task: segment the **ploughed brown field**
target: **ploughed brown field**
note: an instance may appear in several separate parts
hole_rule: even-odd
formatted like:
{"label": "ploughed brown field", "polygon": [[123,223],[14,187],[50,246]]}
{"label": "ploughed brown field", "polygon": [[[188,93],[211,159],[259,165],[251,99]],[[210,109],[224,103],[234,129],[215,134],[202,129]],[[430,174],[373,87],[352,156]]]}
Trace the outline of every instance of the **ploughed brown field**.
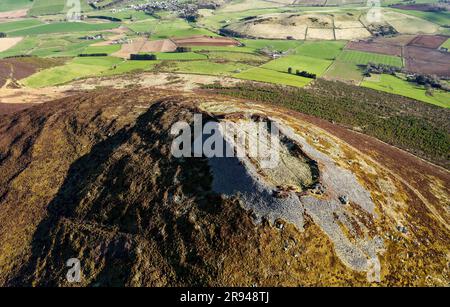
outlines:
{"label": "ploughed brown field", "polygon": [[412,46],[408,46],[404,48],[404,55],[406,62],[406,69],[412,72],[428,74],[435,74],[441,76],[450,76],[450,53],[443,52],[428,48],[418,47]]}
{"label": "ploughed brown field", "polygon": [[394,8],[405,10],[409,10],[422,11],[426,12],[428,11],[432,11],[436,9],[436,6],[435,6],[431,4],[410,4],[406,5],[400,4],[396,4],[391,6]]}
{"label": "ploughed brown field", "polygon": [[446,42],[449,37],[450,36],[438,35],[419,35],[411,41],[408,45],[411,46],[421,47],[435,49],[439,48],[444,42]]}
{"label": "ploughed brown field", "polygon": [[181,46],[234,46],[238,46],[240,43],[232,38],[222,37],[198,36],[194,36],[190,37],[178,38],[173,38],[172,40],[176,45]]}
{"label": "ploughed brown field", "polygon": [[361,41],[349,42],[346,47],[348,49],[397,56],[405,57],[406,69],[411,72],[427,74],[434,74],[440,76],[450,76],[450,53],[437,50],[449,37],[444,35],[421,35],[415,36],[403,35],[398,37],[386,38],[381,38],[368,41]]}
{"label": "ploughed brown field", "polygon": [[178,38],[150,41],[144,38],[139,38],[134,40],[129,44],[124,44],[120,50],[112,55],[119,57],[128,58],[132,54],[143,52],[172,52],[176,51],[177,47],[198,46],[236,46],[240,44],[239,42],[231,38],[221,37],[199,36],[191,36],[193,37]]}
{"label": "ploughed brown field", "polygon": [[349,42],[346,47],[348,49],[360,51],[377,53],[381,54],[397,56],[401,56],[402,54],[402,50],[401,46],[397,46],[380,43],[363,41],[359,41],[357,42]]}
{"label": "ploughed brown field", "polygon": [[373,39],[373,42],[384,44],[391,46],[403,46],[401,47],[408,45],[411,41],[413,39],[417,36],[414,35],[403,34],[401,35],[390,37],[381,37]]}

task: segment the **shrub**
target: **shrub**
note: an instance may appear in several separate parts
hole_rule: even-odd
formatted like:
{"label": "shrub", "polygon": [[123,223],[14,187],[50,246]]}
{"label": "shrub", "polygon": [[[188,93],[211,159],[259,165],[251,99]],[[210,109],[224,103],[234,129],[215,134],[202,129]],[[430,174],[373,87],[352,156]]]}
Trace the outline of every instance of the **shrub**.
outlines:
{"label": "shrub", "polygon": [[191,52],[193,50],[189,47],[177,47],[176,50],[176,52],[181,53]]}
{"label": "shrub", "polygon": [[157,56],[153,54],[131,54],[130,56],[130,60],[157,60]]}
{"label": "shrub", "polygon": [[80,54],[77,56],[82,57],[104,57],[108,55],[107,53],[92,53],[90,54]]}

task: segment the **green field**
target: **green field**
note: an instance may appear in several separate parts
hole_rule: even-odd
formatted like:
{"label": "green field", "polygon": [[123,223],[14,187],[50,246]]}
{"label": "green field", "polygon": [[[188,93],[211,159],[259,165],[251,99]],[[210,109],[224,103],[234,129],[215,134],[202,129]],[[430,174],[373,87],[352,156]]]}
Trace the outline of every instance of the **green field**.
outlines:
{"label": "green field", "polygon": [[[37,16],[44,15],[61,14],[66,12],[70,8],[66,6],[67,0],[34,0],[33,5],[30,10],[29,13],[30,16]],[[90,11],[93,9],[88,5],[87,0],[80,0],[81,4],[81,8],[83,12]]]}
{"label": "green field", "polygon": [[418,86],[412,83],[406,81],[394,76],[388,75],[382,74],[384,75],[375,75],[374,78],[380,80],[371,80],[363,81],[361,85],[370,88],[407,97],[411,98],[443,107],[450,108],[450,93],[441,91],[432,91],[433,95],[429,96],[423,86]]}
{"label": "green field", "polygon": [[57,23],[43,24],[27,28],[20,29],[15,31],[8,32],[8,36],[20,36],[35,35],[57,33],[63,33],[86,32],[99,31],[111,29],[119,27],[121,25],[118,23],[96,23],[96,24],[81,22],[59,22]]}
{"label": "green field", "polygon": [[337,61],[335,61],[330,67],[325,74],[324,77],[343,81],[353,81],[357,83],[361,82],[363,78],[362,72],[356,64]]}
{"label": "green field", "polygon": [[258,39],[259,40],[251,39],[240,39],[240,43],[241,42],[246,46],[244,47],[250,48],[256,50],[260,49],[267,48],[271,50],[284,51],[292,50],[304,43],[301,41],[278,40],[274,40]]}
{"label": "green field", "polygon": [[42,22],[36,19],[26,19],[24,20],[16,21],[12,22],[0,23],[0,32],[3,32],[8,33],[9,37],[10,36],[9,32],[16,31],[23,29],[30,28],[44,24]]}
{"label": "green field", "polygon": [[[382,6],[386,6],[394,4],[405,4],[405,1],[403,0],[385,0],[382,2]],[[413,2],[419,4],[424,3],[437,3],[440,1],[438,0],[416,0]]]}
{"label": "green field", "polygon": [[[87,1],[83,1],[83,8],[91,16],[109,16],[122,19],[122,22],[79,22],[75,23],[56,21],[62,19],[64,15],[51,16],[47,14],[64,13],[67,9],[65,0],[34,0],[30,15],[46,15],[45,20],[36,18],[4,23],[0,23],[0,32],[5,32],[10,36],[24,36],[23,40],[5,52],[0,53],[0,57],[19,55],[32,55],[42,57],[72,57],[64,66],[44,70],[26,79],[23,84],[33,87],[50,86],[89,76],[105,76],[131,72],[152,70],[233,77],[250,80],[300,87],[310,83],[312,79],[296,76],[297,70],[315,74],[319,77],[352,82],[368,87],[409,97],[447,107],[448,94],[438,91],[433,91],[432,96],[423,89],[398,78],[382,75],[379,80],[375,78],[363,80],[361,68],[357,66],[371,62],[403,67],[402,57],[391,56],[359,51],[344,50],[346,41],[310,41],[258,39],[237,39],[244,45],[238,47],[192,46],[192,52],[180,53],[156,53],[158,61],[127,61],[109,56],[120,50],[121,45],[91,46],[96,42],[79,39],[92,32],[100,33],[124,25],[132,31],[126,34],[129,39],[134,39],[138,33],[148,33],[150,40],[197,35],[218,36],[211,30],[217,30],[227,24],[249,16],[258,16],[270,13],[294,12],[299,10],[293,7],[275,8],[258,8],[235,12],[227,12],[222,9],[217,10],[211,15],[203,18],[196,24],[177,17],[171,12],[159,12],[153,16],[127,9],[114,11],[110,9],[92,11],[87,5]],[[408,14],[443,25],[448,17],[448,13],[434,14],[427,12],[412,12]],[[260,52],[263,48],[284,53],[282,57],[274,60]],[[109,57],[76,57],[82,53],[107,53]],[[302,11],[341,10],[336,8],[302,7]],[[0,9],[16,5],[10,0],[1,0]],[[18,1],[17,6],[25,6],[24,1]],[[450,40],[442,46],[450,48]],[[358,12],[350,7],[347,11]],[[288,68],[292,68],[292,74],[288,73]],[[204,23],[208,28],[201,28]]]}
{"label": "green field", "polygon": [[80,53],[84,53],[85,48],[89,45],[89,42],[67,43],[62,42],[61,45],[47,48],[40,48],[31,50],[30,54],[35,56],[46,57],[74,57],[80,54]]}
{"label": "green field", "polygon": [[111,68],[107,70],[102,71],[100,74],[103,76],[122,74],[131,72],[144,71],[153,70],[154,66],[161,63],[161,61],[132,61],[128,60],[122,62],[115,65],[115,68]]}
{"label": "green field", "polygon": [[56,85],[61,84],[83,77],[95,75],[106,69],[102,66],[98,66],[79,64],[71,63],[66,65],[45,70],[23,80],[23,84],[29,87],[36,88]]}
{"label": "green field", "polygon": [[422,11],[410,10],[392,9],[395,11],[405,14],[413,16],[432,22],[441,26],[450,26],[450,13],[449,11],[437,12],[426,12]]}
{"label": "green field", "polygon": [[26,37],[14,47],[4,52],[0,53],[0,57],[4,57],[18,55],[33,55],[43,57],[49,57],[76,56],[84,51],[93,42],[89,41],[81,40],[75,35],[47,35],[43,36],[34,36]]}
{"label": "green field", "polygon": [[166,67],[163,68],[164,71],[178,72],[183,73],[204,74],[209,75],[230,76],[241,71],[251,68],[252,67],[245,64],[229,62],[230,63],[220,63],[203,60],[199,61],[185,61],[169,62]]}
{"label": "green field", "polygon": [[226,47],[220,46],[191,46],[192,51],[196,51],[200,52],[207,51],[212,51],[229,52],[250,53],[254,53],[257,51],[253,48],[244,46],[229,46],[231,47],[225,46]]}
{"label": "green field", "polygon": [[178,52],[172,52],[168,53],[158,52],[159,53],[155,53],[157,57],[158,60],[175,60],[179,61],[194,60],[206,60],[207,56],[202,54],[191,52],[180,53]]}
{"label": "green field", "polygon": [[[203,25],[207,28],[217,30],[223,27],[226,23],[227,20],[231,23],[238,21],[242,18],[250,16],[257,16],[266,14],[293,11],[298,11],[298,8],[285,6],[281,8],[273,8],[251,9],[242,11],[232,12],[228,12],[221,10],[215,11],[213,15],[199,19],[199,24]],[[321,8],[316,7],[315,10],[320,10]]]}
{"label": "green field", "polygon": [[83,50],[83,53],[88,54],[101,53],[105,53],[109,55],[118,51],[121,49],[121,45],[117,44],[116,45],[98,46],[89,46]]}
{"label": "green field", "polygon": [[195,35],[204,35],[217,36],[217,34],[202,28],[196,28],[192,27],[189,23],[183,20],[176,18],[178,19],[174,19],[164,20],[153,19],[127,24],[128,28],[135,32],[144,33],[151,33],[151,39],[162,39],[172,37],[179,37]]}
{"label": "green field", "polygon": [[346,43],[342,41],[321,41],[317,42],[311,41],[307,41],[295,49],[296,54],[317,58],[330,60],[334,60],[342,51]]}
{"label": "green field", "polygon": [[442,44],[441,47],[446,48],[449,50],[450,50],[450,39],[446,39],[448,40]]}
{"label": "green field", "polygon": [[87,14],[89,16],[107,16],[122,19],[122,21],[127,23],[132,21],[135,22],[143,20],[156,19],[142,11],[136,11],[129,9],[126,10],[124,10],[112,12],[111,10],[96,10]]}
{"label": "green field", "polygon": [[97,66],[110,67],[117,64],[122,62],[123,60],[119,58],[107,56],[108,57],[78,57],[73,59],[71,63],[89,65]]}
{"label": "green field", "polygon": [[357,64],[362,64],[367,65],[365,64],[371,63],[384,64],[393,66],[402,67],[404,63],[400,57],[385,55],[378,54],[366,52],[344,50],[337,58],[338,61]]}
{"label": "green field", "polygon": [[41,71],[23,80],[23,84],[30,87],[36,88],[56,85],[65,83],[79,78],[98,75],[107,70],[112,69],[113,66],[122,62],[121,59],[113,57],[87,57],[85,58],[76,58],[65,65],[52,68]]}
{"label": "green field", "polygon": [[204,54],[211,60],[220,60],[227,61],[240,62],[249,63],[257,65],[268,61],[269,59],[268,57],[261,55],[248,53],[236,52],[213,51],[209,52],[205,52]]}
{"label": "green field", "polygon": [[271,70],[257,67],[250,69],[245,71],[234,75],[233,77],[241,79],[258,81],[277,84],[287,85],[291,86],[302,87],[306,85],[313,80],[305,78],[291,74]]}
{"label": "green field", "polygon": [[30,0],[1,0],[0,3],[0,12],[10,11],[22,9],[26,8],[31,7],[32,3]]}
{"label": "green field", "polygon": [[261,66],[262,68],[269,69],[281,72],[287,72],[290,66],[295,74],[296,69],[300,71],[305,71],[321,76],[332,63],[332,61],[320,59],[299,55],[289,55],[278,59],[274,60],[267,63]]}

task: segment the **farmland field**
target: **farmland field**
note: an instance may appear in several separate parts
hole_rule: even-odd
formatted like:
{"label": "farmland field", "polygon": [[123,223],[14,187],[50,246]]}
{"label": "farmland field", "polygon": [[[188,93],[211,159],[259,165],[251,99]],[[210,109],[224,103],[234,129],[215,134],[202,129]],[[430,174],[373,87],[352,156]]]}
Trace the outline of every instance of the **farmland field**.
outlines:
{"label": "farmland field", "polygon": [[238,46],[240,47],[235,46],[231,47],[217,46],[192,46],[191,49],[193,51],[204,52],[202,51],[209,52],[207,51],[227,52],[228,52],[249,53],[251,53],[249,54],[255,53],[256,49],[250,47]]}
{"label": "farmland field", "polygon": [[132,72],[143,71],[147,71],[151,70],[157,65],[161,63],[161,61],[134,61],[126,60],[115,65],[115,68],[110,69],[101,71],[100,75],[103,76],[115,75],[127,73]]}
{"label": "farmland field", "polygon": [[35,47],[36,41],[32,38],[28,38],[28,37],[23,39],[23,40],[13,47],[4,52],[0,52],[0,58],[17,55],[24,54],[28,54]]}
{"label": "farmland field", "polygon": [[401,56],[402,54],[402,47],[400,46],[390,44],[386,44],[374,42],[358,41],[359,42],[350,41],[346,46],[347,49],[365,52],[376,53],[394,56]]}
{"label": "farmland field", "polygon": [[83,53],[83,50],[91,44],[89,41],[81,40],[76,36],[70,35],[45,35],[37,37],[30,37],[28,38],[36,41],[35,48],[29,50],[26,54],[34,55],[44,57],[76,56],[80,53]]}
{"label": "farmland field", "polygon": [[236,78],[259,81],[264,82],[278,84],[293,86],[297,87],[301,87],[306,85],[312,81],[312,79],[304,78],[293,74],[289,74],[284,72],[280,72],[272,70],[256,67],[242,72],[234,75],[232,75]]}
{"label": "farmland field", "polygon": [[109,55],[116,52],[120,50],[121,46],[122,45],[117,44],[116,45],[96,46],[89,46],[83,50],[83,53],[88,54],[101,53],[105,53]]}
{"label": "farmland field", "polygon": [[260,55],[252,54],[248,53],[236,52],[212,51],[208,51],[210,52],[204,52],[203,54],[207,56],[209,60],[218,60],[238,62],[249,62],[257,64],[259,63],[260,64],[268,61],[269,59],[270,58]]}
{"label": "farmland field", "polygon": [[450,12],[446,11],[440,12],[429,12],[414,10],[406,10],[394,9],[394,10],[403,14],[405,14],[421,18],[422,19],[429,21],[442,26],[446,26],[450,25]]}
{"label": "farmland field", "polygon": [[402,67],[403,65],[402,59],[399,57],[365,52],[345,50],[339,55],[337,59],[342,62],[345,62],[359,64],[364,64],[373,63],[384,64],[393,66]]}
{"label": "farmland field", "polygon": [[193,28],[190,24],[183,20],[175,19],[177,20],[161,20],[152,19],[144,21],[133,23],[126,26],[134,32],[147,32],[151,33],[153,39],[163,39],[171,37],[180,37],[198,35],[209,35],[216,36],[216,34],[212,32],[205,29],[199,28]]}
{"label": "farmland field", "polygon": [[446,48],[450,50],[450,38],[448,39],[447,40],[444,44],[443,43],[441,47]]}
{"label": "farmland field", "polygon": [[76,58],[70,62],[63,66],[60,66],[44,70],[27,78],[22,82],[27,86],[35,88],[48,86],[52,86],[65,83],[79,78],[98,75],[107,70],[112,68],[113,65],[121,63],[123,60],[112,57],[87,57],[85,58]]}
{"label": "farmland field", "polygon": [[156,19],[154,18],[142,11],[137,11],[130,9],[125,9],[120,11],[102,10],[101,11],[95,10],[91,12],[87,13],[87,16],[107,16],[116,18],[120,19],[124,22],[133,24],[143,20],[152,20]]}
{"label": "farmland field", "polygon": [[[63,13],[67,12],[68,8],[66,5],[67,0],[34,0],[33,5],[30,10],[29,13],[30,16],[49,15],[54,14]],[[87,0],[80,0],[81,4],[81,9],[85,12],[93,9],[87,4]]]}
{"label": "farmland field", "polygon": [[1,0],[0,3],[0,12],[10,11],[22,9],[31,7],[32,3],[31,4],[30,0]]}
{"label": "farmland field", "polygon": [[432,74],[442,76],[450,76],[450,53],[446,52],[441,52],[434,49],[411,46],[407,46],[405,49],[404,54],[406,61],[406,67],[409,71],[416,72],[420,72],[428,74]]}
{"label": "farmland field", "polygon": [[281,51],[285,51],[292,50],[304,43],[301,41],[278,40],[268,40],[260,39],[256,40],[250,39],[240,39],[240,40],[246,47],[255,49],[260,49],[267,48],[273,50]]}
{"label": "farmland field", "polygon": [[348,63],[337,61],[335,61],[330,67],[327,71],[324,76],[326,78],[343,81],[353,81],[359,84],[363,80],[362,72],[355,63]]}
{"label": "farmland field", "polygon": [[197,61],[186,61],[170,62],[161,70],[165,71],[200,74],[230,76],[238,72],[251,68],[251,66],[245,64],[229,62],[230,63],[219,63],[210,61],[202,60]]}
{"label": "farmland field", "polygon": [[386,92],[400,95],[429,103],[443,107],[450,108],[450,93],[446,93],[438,91],[432,91],[433,95],[428,95],[426,89],[421,86],[417,86],[409,82],[403,80],[397,77],[383,74],[379,77],[377,81],[372,81],[368,80],[362,82],[362,86]]}
{"label": "farmland field", "polygon": [[18,31],[22,29],[30,28],[44,24],[38,20],[34,19],[25,19],[27,20],[14,21],[12,22],[0,23],[0,32],[4,32],[9,34],[9,32],[16,31]]}
{"label": "farmland field", "polygon": [[[83,2],[83,10],[90,16],[107,16],[119,18],[122,22],[111,22],[100,19],[89,18],[79,23],[64,22],[64,1],[36,0],[30,12],[30,16],[45,15],[43,17],[0,23],[0,31],[11,37],[24,37],[18,44],[0,54],[0,58],[17,55],[27,55],[43,57],[76,57],[67,63],[68,74],[59,80],[59,70],[41,72],[42,80],[29,78],[27,85],[42,86],[69,81],[80,77],[91,76],[112,75],[134,71],[154,69],[173,72],[230,76],[251,80],[297,86],[307,85],[313,80],[295,76],[296,70],[309,72],[324,78],[360,84],[362,80],[362,71],[358,65],[371,62],[403,67],[401,47],[390,43],[410,42],[414,37],[409,35],[407,39],[400,36],[375,38],[373,42],[349,42],[345,40],[325,40],[324,31],[339,32],[364,30],[360,22],[368,22],[360,10],[350,7],[344,9],[337,7],[302,7],[302,12],[298,14],[298,8],[277,4],[261,7],[252,7],[249,1],[236,2],[216,10],[200,10],[199,22],[189,22],[168,11],[160,11],[152,16],[125,6],[121,10],[103,9],[94,11]],[[212,46],[216,43],[207,36],[219,37],[218,30],[226,26],[239,23],[244,24],[253,18],[259,19],[256,25],[265,31],[273,32],[282,31],[277,28],[292,25],[309,28],[307,40],[246,38],[221,39],[221,45],[238,41],[243,46]],[[385,19],[397,29],[410,21],[412,26],[421,28],[425,31],[435,31],[442,22],[442,14],[433,15],[441,21],[420,16],[423,12],[406,14],[393,9],[383,8]],[[158,61],[127,61],[131,53],[156,54]],[[82,53],[105,53],[110,56],[104,60],[75,58]],[[81,40],[82,36],[102,33],[105,38],[101,41]],[[419,70],[428,71],[420,62],[415,62],[405,56],[408,65]],[[177,46],[187,45],[193,52],[180,53],[174,52]],[[404,83],[392,83],[393,91],[403,92]],[[417,100],[437,100],[426,96],[416,95]],[[409,45],[406,49],[406,56],[413,50]],[[415,41],[430,41],[429,36]],[[272,59],[271,53],[276,53],[280,58]],[[250,7],[244,11],[239,9],[242,5]],[[314,40],[308,40],[312,35],[320,35]],[[87,73],[86,69],[89,64],[93,72]],[[287,74],[288,67],[292,69],[293,74]],[[261,20],[261,16],[267,16],[267,21]],[[79,69],[78,77],[75,68]],[[57,13],[61,15],[48,15]]]}
{"label": "farmland field", "polygon": [[45,24],[8,32],[8,36],[18,36],[35,35],[57,33],[84,32],[100,31],[117,28],[121,25],[117,23],[100,23],[94,24],[82,22],[61,22],[57,23]]}
{"label": "farmland field", "polygon": [[299,55],[290,55],[274,60],[260,67],[267,69],[275,70],[281,72],[287,72],[289,67],[291,67],[294,73],[297,70],[301,71],[305,71],[321,76],[325,71],[332,63],[332,61],[320,59]]}
{"label": "farmland field", "polygon": [[421,47],[426,48],[435,49],[439,48],[442,44],[446,42],[447,38],[446,36],[434,35],[419,35],[411,41],[408,45],[411,46]]}
{"label": "farmland field", "polygon": [[180,61],[193,60],[207,60],[207,55],[191,52],[180,53],[176,52],[168,52],[166,53],[162,52],[158,52],[154,54],[156,54],[158,60],[176,60]]}
{"label": "farmland field", "polygon": [[0,52],[0,57],[4,57],[16,55],[33,55],[43,57],[51,57],[74,56],[84,52],[84,49],[88,47],[92,42],[81,40],[76,36],[60,35],[51,35],[49,36],[45,35],[37,37],[35,36],[25,37],[22,41],[12,48],[4,52]]}
{"label": "farmland field", "polygon": [[342,51],[344,47],[346,42],[342,41],[329,41],[313,42],[307,41],[295,49],[295,51],[297,54],[311,57],[329,60],[334,60]]}
{"label": "farmland field", "polygon": [[12,48],[16,45],[24,38],[20,37],[17,37],[11,38],[5,37],[7,38],[0,38],[0,53],[7,50]]}
{"label": "farmland field", "polygon": [[395,11],[391,11],[383,10],[383,19],[387,21],[391,25],[400,33],[407,34],[418,34],[416,33],[433,34],[437,33],[441,30],[439,25],[423,19],[413,16],[409,15],[405,15],[404,12],[399,13]]}
{"label": "farmland field", "polygon": [[217,35],[193,35],[195,36],[180,37],[176,37],[171,40],[180,47],[203,46],[213,46],[230,47],[239,46],[240,44],[238,41],[232,38],[216,36]]}

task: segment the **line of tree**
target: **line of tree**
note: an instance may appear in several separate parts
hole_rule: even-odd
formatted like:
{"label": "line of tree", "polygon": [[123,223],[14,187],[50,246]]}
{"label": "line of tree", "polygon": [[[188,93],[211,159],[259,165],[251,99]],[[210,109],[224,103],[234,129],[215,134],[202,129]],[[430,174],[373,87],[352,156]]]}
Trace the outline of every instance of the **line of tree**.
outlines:
{"label": "line of tree", "polygon": [[96,16],[87,16],[88,18],[93,19],[99,19],[108,20],[114,22],[120,22],[123,20],[115,17],[109,16],[98,15],[94,15]]}
{"label": "line of tree", "polygon": [[446,87],[442,85],[440,78],[434,75],[413,74],[409,74],[411,75],[407,75],[407,79],[409,82],[413,82],[419,84],[419,85],[423,85],[427,87],[449,90],[448,86]]}
{"label": "line of tree", "polygon": [[369,77],[373,74],[389,74],[394,76],[398,73],[403,73],[407,74],[406,79],[410,82],[425,86],[429,88],[433,88],[442,89],[448,91],[450,90],[449,86],[444,82],[439,77],[435,75],[431,75],[415,73],[409,73],[402,68],[394,66],[383,64],[368,63],[367,65],[359,65],[364,69],[363,74],[365,77]]}
{"label": "line of tree", "polygon": [[402,68],[394,66],[383,64],[373,63],[369,63],[366,65],[359,65],[362,66],[364,70],[363,73],[364,76],[369,77],[373,74],[385,74],[396,75],[396,73],[402,72]]}
{"label": "line of tree", "polygon": [[109,55],[106,53],[90,53],[88,54],[80,54],[77,56],[82,57],[104,57]]}
{"label": "line of tree", "polygon": [[[296,73],[294,73],[298,76],[301,76],[307,78],[316,79],[318,75],[304,71],[296,70]],[[288,73],[291,74],[292,74],[293,70],[292,67],[289,67],[288,69]]]}
{"label": "line of tree", "polygon": [[148,60],[150,61],[157,60],[157,56],[154,54],[131,54],[130,56],[130,60]]}
{"label": "line of tree", "polygon": [[184,53],[193,51],[192,50],[192,48],[188,47],[184,47],[181,46],[177,47],[175,52],[180,53]]}

